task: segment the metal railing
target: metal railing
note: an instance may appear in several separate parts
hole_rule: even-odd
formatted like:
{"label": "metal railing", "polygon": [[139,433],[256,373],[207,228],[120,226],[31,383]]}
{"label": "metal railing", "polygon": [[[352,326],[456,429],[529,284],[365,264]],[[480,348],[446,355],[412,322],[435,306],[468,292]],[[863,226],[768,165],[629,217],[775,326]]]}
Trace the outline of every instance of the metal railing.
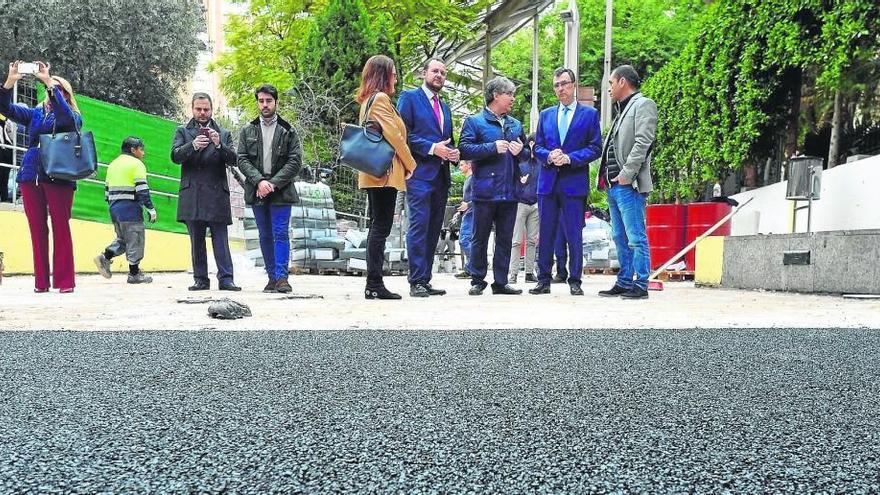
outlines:
{"label": "metal railing", "polygon": [[[0,187],[9,188],[9,183],[12,183],[11,201],[14,206],[20,205],[16,176],[21,167],[22,156],[29,149],[18,144],[27,143],[29,139],[26,126],[16,126],[16,130],[11,137],[13,141],[11,145],[0,144],[0,148],[13,150],[11,163],[0,162],[0,167],[12,169],[7,184],[0,184]],[[24,82],[17,82],[13,88],[13,104],[23,104],[31,108],[37,106],[36,90],[35,86],[26,81]],[[153,177],[180,183],[180,178],[148,172],[147,177]],[[178,198],[177,194],[151,190],[151,194],[173,198]],[[104,181],[93,178],[86,178],[81,181],[97,184],[105,185]],[[97,163],[98,167],[106,168],[109,164]],[[21,83],[21,92],[19,86]]]}

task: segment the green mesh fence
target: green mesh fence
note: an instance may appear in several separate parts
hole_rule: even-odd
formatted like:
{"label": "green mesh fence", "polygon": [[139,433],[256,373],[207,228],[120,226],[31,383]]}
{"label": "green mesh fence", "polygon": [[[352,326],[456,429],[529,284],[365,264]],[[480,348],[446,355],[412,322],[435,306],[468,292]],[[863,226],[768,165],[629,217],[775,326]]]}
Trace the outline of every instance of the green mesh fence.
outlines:
{"label": "green mesh fence", "polygon": [[[77,95],[77,102],[83,118],[83,130],[93,131],[99,164],[96,180],[79,180],[72,213],[74,218],[105,223],[111,222],[107,203],[104,199],[104,181],[106,174],[106,166],[121,153],[121,144],[124,138],[134,135],[144,140],[146,153],[144,160],[148,173],[148,183],[152,192],[152,198],[158,213],[158,221],[154,224],[147,224],[147,228],[169,232],[186,233],[185,225],[176,221],[177,195],[179,188],[180,166],[170,161],[171,146],[177,123],[128,108]],[[40,102],[44,98],[45,90],[40,85],[38,98]]]}

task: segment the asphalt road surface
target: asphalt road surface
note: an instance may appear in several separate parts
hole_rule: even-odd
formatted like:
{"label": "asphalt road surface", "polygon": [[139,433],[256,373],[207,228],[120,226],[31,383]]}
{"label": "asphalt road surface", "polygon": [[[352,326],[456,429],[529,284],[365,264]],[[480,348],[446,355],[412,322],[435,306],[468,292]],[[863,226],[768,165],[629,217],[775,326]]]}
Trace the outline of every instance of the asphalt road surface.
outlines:
{"label": "asphalt road surface", "polygon": [[[880,330],[734,330],[553,330],[234,332],[48,332],[0,333],[0,493],[299,493],[303,492],[416,493],[631,493],[879,492],[880,476]],[[614,318],[596,309],[592,317]]]}

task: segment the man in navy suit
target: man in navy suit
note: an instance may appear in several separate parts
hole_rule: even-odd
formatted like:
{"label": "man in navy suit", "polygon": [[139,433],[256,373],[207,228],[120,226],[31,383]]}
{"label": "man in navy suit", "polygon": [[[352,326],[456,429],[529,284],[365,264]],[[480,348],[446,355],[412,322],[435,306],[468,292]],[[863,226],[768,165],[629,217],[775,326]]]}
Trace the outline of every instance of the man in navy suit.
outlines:
{"label": "man in navy suit", "polygon": [[451,182],[449,163],[459,161],[459,151],[452,147],[452,121],[450,108],[439,96],[446,80],[446,66],[440,59],[430,59],[423,67],[424,82],[421,87],[402,92],[398,101],[398,110],[407,127],[409,147],[418,165],[407,183],[406,196],[409,220],[406,242],[409,266],[410,297],[424,297],[446,294],[445,290],[433,288],[430,283],[434,255],[439,239]]}
{"label": "man in navy suit", "polygon": [[571,69],[560,68],[554,71],[554,89],[559,101],[559,105],[543,110],[540,115],[536,135],[535,154],[542,166],[538,184],[538,196],[540,227],[539,233],[538,284],[528,292],[532,294],[550,294],[553,247],[557,237],[557,229],[563,229],[568,250],[569,266],[569,286],[571,295],[583,295],[581,280],[583,262],[582,231],[584,224],[585,205],[589,190],[589,164],[601,155],[601,135],[598,113],[595,109],[578,103],[575,97],[577,86]]}

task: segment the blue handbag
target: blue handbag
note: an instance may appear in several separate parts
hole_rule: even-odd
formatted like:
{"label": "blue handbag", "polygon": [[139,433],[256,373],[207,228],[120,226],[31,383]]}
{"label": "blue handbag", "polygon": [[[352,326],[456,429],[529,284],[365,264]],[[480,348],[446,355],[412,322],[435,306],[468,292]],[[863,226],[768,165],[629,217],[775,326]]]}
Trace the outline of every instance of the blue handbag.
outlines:
{"label": "blue handbag", "polygon": [[378,123],[369,119],[369,111],[376,96],[375,93],[368,101],[364,116],[364,120],[361,125],[343,124],[339,159],[341,163],[354,169],[378,178],[384,177],[388,174],[395,154],[395,150],[382,135],[381,128]]}
{"label": "blue handbag", "polygon": [[97,165],[97,158],[93,134],[90,130],[82,133],[78,125],[74,132],[57,132],[54,123],[52,134],[46,134],[40,135],[40,155],[43,171],[52,179],[72,181],[87,178],[95,173]]}

